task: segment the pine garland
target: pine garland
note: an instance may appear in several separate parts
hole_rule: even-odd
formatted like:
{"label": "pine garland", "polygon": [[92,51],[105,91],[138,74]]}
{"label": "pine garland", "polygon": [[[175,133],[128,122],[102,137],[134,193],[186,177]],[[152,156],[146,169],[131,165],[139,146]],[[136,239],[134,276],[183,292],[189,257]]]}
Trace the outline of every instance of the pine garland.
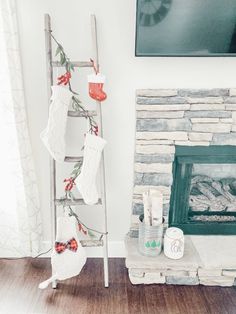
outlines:
{"label": "pine garland", "polygon": [[[75,111],[80,112],[84,112],[84,116],[89,122],[89,133],[96,135],[98,135],[98,127],[96,122],[93,117],[88,116],[88,111],[84,109],[79,98],[78,97],[78,93],[73,90],[71,83],[72,73],[75,70],[73,65],[65,51],[63,47],[57,40],[51,31],[50,35],[52,39],[53,39],[57,46],[55,55],[59,57],[59,63],[64,67],[66,72],[64,74],[57,78],[58,82],[58,85],[68,85],[69,89],[73,93],[72,100],[72,107]],[[75,179],[77,178],[81,171],[82,162],[80,161],[74,165],[70,178],[64,179],[64,183],[66,183],[65,188],[65,195],[62,200],[72,199],[73,201],[74,197],[72,191],[71,191],[75,185]],[[75,217],[78,223],[79,231],[83,232],[86,236],[87,234],[91,237],[95,237],[94,236],[93,232],[101,234],[100,240],[105,233],[99,231],[88,227],[83,223],[81,221],[76,213],[72,209],[70,206],[68,206],[70,211],[68,214]],[[92,62],[95,73],[99,70],[95,68],[94,63],[92,59],[89,60]]]}

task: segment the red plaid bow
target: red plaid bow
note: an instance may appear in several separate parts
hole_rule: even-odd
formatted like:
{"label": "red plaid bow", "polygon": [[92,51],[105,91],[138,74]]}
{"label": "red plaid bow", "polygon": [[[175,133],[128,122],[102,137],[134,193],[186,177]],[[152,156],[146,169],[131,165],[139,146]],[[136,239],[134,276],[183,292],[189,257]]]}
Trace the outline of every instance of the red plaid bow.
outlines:
{"label": "red plaid bow", "polygon": [[71,239],[65,243],[61,242],[57,242],[56,240],[55,245],[55,249],[58,254],[62,253],[67,249],[72,250],[70,251],[76,252],[78,247],[78,244],[76,240],[74,239],[76,238],[73,238]]}

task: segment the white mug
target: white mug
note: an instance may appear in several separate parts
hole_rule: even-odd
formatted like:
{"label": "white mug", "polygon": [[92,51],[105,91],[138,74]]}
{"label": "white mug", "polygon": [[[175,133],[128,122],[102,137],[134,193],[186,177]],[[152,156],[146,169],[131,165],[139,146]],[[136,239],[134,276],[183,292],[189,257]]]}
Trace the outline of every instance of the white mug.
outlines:
{"label": "white mug", "polygon": [[182,230],[178,228],[174,227],[171,227],[167,229],[164,237],[164,253],[168,258],[175,259],[179,259],[183,257],[184,251],[184,235]]}

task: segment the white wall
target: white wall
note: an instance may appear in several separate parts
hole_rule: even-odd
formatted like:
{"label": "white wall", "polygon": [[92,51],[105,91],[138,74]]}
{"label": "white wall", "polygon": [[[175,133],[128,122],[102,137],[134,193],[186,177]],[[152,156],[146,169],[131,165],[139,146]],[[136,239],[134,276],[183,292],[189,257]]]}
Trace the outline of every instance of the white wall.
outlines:
{"label": "white wall", "polygon": [[[128,230],[130,221],[132,193],[135,116],[135,90],[139,88],[202,87],[231,87],[236,85],[236,58],[134,58],[135,21],[135,0],[130,1],[124,0],[88,0],[84,1],[78,0],[65,1],[61,0],[17,0],[24,76],[30,130],[39,184],[43,216],[44,232],[44,240],[50,240],[49,179],[48,155],[39,138],[39,134],[46,124],[47,112],[46,78],[43,13],[49,13],[52,18],[52,26],[55,34],[73,60],[87,60],[91,55],[91,43],[89,19],[89,13],[95,13],[97,17],[100,60],[103,73],[108,77],[105,88],[109,98],[103,103],[104,135],[108,142],[105,152],[107,188],[109,237],[113,244],[119,244]],[[86,75],[86,70],[81,69],[76,76],[74,84],[78,89],[84,102],[93,103],[87,96]],[[100,221],[96,218],[97,210],[92,208],[88,218],[88,209],[81,209],[81,213],[87,223],[100,226]],[[70,172],[68,166],[62,172],[61,178]],[[73,136],[73,143],[68,143],[70,151],[77,140]],[[70,132],[76,128],[75,124],[67,130]]]}

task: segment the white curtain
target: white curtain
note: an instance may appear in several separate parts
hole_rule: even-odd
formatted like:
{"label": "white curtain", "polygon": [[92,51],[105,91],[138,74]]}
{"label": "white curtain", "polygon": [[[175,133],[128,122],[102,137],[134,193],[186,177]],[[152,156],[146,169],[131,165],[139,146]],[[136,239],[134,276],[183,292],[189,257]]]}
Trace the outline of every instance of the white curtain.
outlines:
{"label": "white curtain", "polygon": [[33,256],[39,252],[42,232],[38,192],[30,142],[27,120],[25,103],[20,55],[17,25],[16,8],[14,0],[0,0],[0,146],[0,253],[0,257],[29,256]]}

